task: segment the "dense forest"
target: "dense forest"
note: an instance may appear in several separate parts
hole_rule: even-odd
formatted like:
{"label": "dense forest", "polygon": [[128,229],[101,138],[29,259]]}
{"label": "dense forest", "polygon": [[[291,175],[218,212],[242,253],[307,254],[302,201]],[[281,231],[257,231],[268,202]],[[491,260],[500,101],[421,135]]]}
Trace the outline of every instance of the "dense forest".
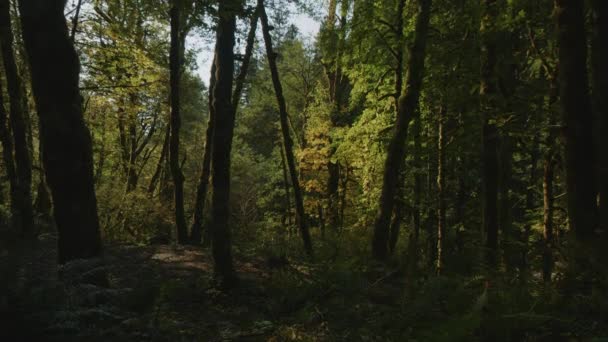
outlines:
{"label": "dense forest", "polygon": [[[0,339],[7,341],[608,341],[608,217],[608,0],[0,0]],[[304,15],[320,26],[311,36],[302,33]]]}

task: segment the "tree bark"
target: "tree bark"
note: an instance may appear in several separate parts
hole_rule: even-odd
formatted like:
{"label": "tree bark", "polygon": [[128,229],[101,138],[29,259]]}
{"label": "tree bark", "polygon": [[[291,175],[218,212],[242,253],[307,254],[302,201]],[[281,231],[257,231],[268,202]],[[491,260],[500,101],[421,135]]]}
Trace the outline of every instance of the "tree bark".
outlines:
{"label": "tree bark", "polygon": [[593,135],[593,118],[589,90],[587,67],[587,45],[585,29],[584,2],[579,0],[555,0],[555,11],[557,19],[560,70],[559,77],[561,107],[564,127],[563,131],[565,148],[566,183],[568,195],[568,209],[570,229],[581,239],[590,239],[596,227],[596,193],[594,163],[595,157]]}
{"label": "tree bark", "polygon": [[27,102],[23,92],[24,86],[18,71],[13,48],[14,40],[11,24],[9,1],[1,1],[0,6],[0,38],[1,52],[5,71],[10,104],[9,111],[10,123],[14,144],[15,171],[17,176],[16,189],[19,213],[15,218],[19,233],[23,237],[32,238],[36,235],[33,220],[33,211],[31,185],[32,179],[32,164],[28,147],[26,115]]}
{"label": "tree bark", "polygon": [[216,76],[216,82],[213,91],[213,107],[215,111],[216,121],[213,135],[212,152],[212,220],[211,226],[212,252],[214,263],[214,273],[221,286],[231,286],[235,279],[231,248],[231,233],[229,224],[230,204],[230,162],[235,119],[234,107],[232,103],[232,90],[234,70],[234,53],[233,49],[235,41],[236,21],[235,8],[231,7],[229,3],[222,1],[219,5],[219,22],[217,28],[216,54],[215,58]]}
{"label": "tree bark", "polygon": [[482,37],[481,60],[482,58],[481,73],[480,98],[482,122],[482,175],[483,231],[485,235],[486,261],[493,268],[497,267],[498,231],[498,209],[499,165],[498,150],[499,132],[495,122],[497,87],[496,73],[497,53],[495,37],[498,0],[483,0],[483,17],[480,31]]}
{"label": "tree bark", "polygon": [[296,168],[295,159],[293,149],[293,141],[289,131],[288,116],[286,104],[276,62],[277,54],[274,52],[270,32],[267,14],[266,13],[263,0],[258,0],[258,6],[266,48],[267,55],[275,92],[279,108],[280,120],[286,159],[294,193],[296,212],[296,222],[299,228],[304,245],[304,249],[308,255],[312,255],[313,251],[312,243],[305,215],[302,191],[300,185]]}
{"label": "tree bark", "polygon": [[69,36],[64,14],[64,0],[19,0],[23,37],[31,72],[33,91],[39,117],[43,150],[44,166],[54,205],[54,216],[58,231],[58,252],[59,262],[63,263],[76,259],[98,257],[101,253],[101,240],[93,178],[93,166],[91,137],[83,118],[82,98],[79,91],[79,81],[80,63]]}
{"label": "tree bark", "polygon": [[177,0],[173,0],[170,12],[171,22],[170,72],[171,112],[171,132],[169,146],[169,154],[170,166],[174,187],[174,192],[175,220],[177,232],[177,240],[179,244],[185,244],[188,240],[188,235],[184,207],[184,176],[181,169],[179,157],[180,137],[181,122],[180,101],[180,84],[182,64],[181,51],[181,44],[182,40],[180,36],[181,20],[181,11]]}
{"label": "tree bark", "polygon": [[384,260],[388,257],[390,220],[395,204],[396,183],[405,158],[405,146],[409,124],[414,116],[417,107],[423,81],[427,36],[430,18],[431,0],[418,0],[419,10],[414,41],[410,53],[410,59],[408,63],[408,76],[405,88],[399,100],[397,121],[395,129],[389,145],[385,164],[379,210],[374,226],[374,234],[372,244],[372,255],[379,260]]}

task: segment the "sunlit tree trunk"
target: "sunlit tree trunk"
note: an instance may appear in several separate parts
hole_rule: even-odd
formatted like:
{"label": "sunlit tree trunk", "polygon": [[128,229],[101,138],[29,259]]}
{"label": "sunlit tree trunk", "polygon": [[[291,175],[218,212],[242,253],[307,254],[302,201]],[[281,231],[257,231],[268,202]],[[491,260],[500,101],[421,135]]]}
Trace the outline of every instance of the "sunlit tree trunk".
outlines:
{"label": "sunlit tree trunk", "polygon": [[101,253],[101,243],[93,176],[93,164],[91,138],[83,118],[82,98],[79,91],[80,62],[69,37],[64,14],[64,0],[19,0],[23,36],[31,72],[33,91],[39,117],[43,150],[44,166],[54,205],[54,216],[58,231],[58,255],[60,264],[75,259],[98,257]]}
{"label": "sunlit tree trunk", "polygon": [[313,252],[312,243],[304,209],[304,205],[303,196],[298,177],[293,149],[293,141],[289,129],[287,108],[280,79],[276,62],[277,55],[273,48],[268,19],[265,9],[263,0],[258,0],[258,8],[262,25],[262,29],[266,47],[267,57],[272,78],[274,88],[279,108],[280,122],[286,159],[293,189],[296,209],[296,222],[299,228],[303,242],[305,251],[311,256]]}
{"label": "sunlit tree trunk", "polygon": [[14,218],[21,236],[31,238],[35,236],[31,187],[32,177],[32,164],[28,147],[26,114],[27,106],[23,83],[18,71],[14,50],[14,40],[11,23],[9,0],[0,2],[0,38],[1,52],[5,73],[10,105],[9,110],[10,125],[14,144],[15,169],[17,177],[16,188],[18,214]]}
{"label": "sunlit tree trunk", "polygon": [[389,248],[389,238],[390,220],[395,204],[395,197],[399,176],[405,157],[405,145],[407,137],[409,123],[413,118],[417,107],[423,80],[426,51],[427,34],[429,25],[431,4],[431,0],[418,0],[419,12],[416,24],[415,38],[410,53],[410,58],[408,64],[408,76],[405,89],[399,99],[397,120],[393,135],[390,141],[384,168],[383,181],[378,214],[374,224],[374,234],[372,242],[372,255],[379,260],[387,259]]}

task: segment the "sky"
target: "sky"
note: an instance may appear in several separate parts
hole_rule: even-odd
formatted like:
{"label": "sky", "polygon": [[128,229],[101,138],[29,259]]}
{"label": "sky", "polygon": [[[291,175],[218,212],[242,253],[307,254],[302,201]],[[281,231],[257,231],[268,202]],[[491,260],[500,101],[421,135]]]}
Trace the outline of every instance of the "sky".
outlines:
{"label": "sky", "polygon": [[[197,58],[197,70],[195,70],[204,82],[207,84],[210,76],[210,71],[212,60],[212,55],[214,42],[206,41],[196,37],[190,37],[187,42],[188,48],[193,48],[199,51]],[[296,14],[293,19],[300,32],[303,37],[313,39],[317,34],[320,28],[320,23],[316,20],[306,14]],[[261,28],[258,24],[258,42],[261,38]]]}

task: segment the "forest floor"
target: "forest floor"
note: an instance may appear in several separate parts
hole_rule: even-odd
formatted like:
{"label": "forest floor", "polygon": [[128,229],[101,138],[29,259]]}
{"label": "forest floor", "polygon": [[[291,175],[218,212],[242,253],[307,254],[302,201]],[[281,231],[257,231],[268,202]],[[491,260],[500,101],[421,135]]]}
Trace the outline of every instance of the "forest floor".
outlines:
{"label": "forest floor", "polygon": [[230,291],[220,291],[213,286],[212,261],[208,248],[168,245],[142,246],[107,243],[103,260],[78,261],[59,268],[56,264],[56,235],[44,234],[36,244],[3,248],[0,241],[0,341],[317,341],[608,341],[608,328],[608,297],[602,289],[584,295],[567,295],[529,280],[524,284],[511,278],[494,279],[490,287],[483,276],[458,277],[453,275],[441,277],[419,275],[416,282],[408,283],[398,267],[374,265],[357,252],[342,250],[344,256],[335,258],[335,249],[325,247],[327,255],[319,255],[317,263],[296,257],[261,256],[260,251],[252,252],[235,251],[235,267],[240,281]]}
{"label": "forest floor", "polygon": [[[236,253],[235,266],[239,279],[236,287],[226,292],[217,290],[212,284],[212,261],[208,250],[192,246],[159,245],[155,246],[107,245],[103,261],[93,261],[58,269],[56,265],[56,236],[47,234],[34,246],[20,247],[18,252],[0,251],[0,276],[15,280],[7,282],[0,298],[0,323],[8,325],[1,328],[0,336],[30,340],[151,341],[270,341],[303,340],[381,340],[377,334],[401,306],[390,294],[399,291],[398,284],[382,277],[377,281],[343,284],[353,280],[352,275],[344,275],[343,283],[338,279],[326,279],[318,264],[295,264],[287,259],[251,257]],[[102,286],[96,283],[96,273],[106,274],[110,283]],[[399,331],[409,327],[398,326]]]}

